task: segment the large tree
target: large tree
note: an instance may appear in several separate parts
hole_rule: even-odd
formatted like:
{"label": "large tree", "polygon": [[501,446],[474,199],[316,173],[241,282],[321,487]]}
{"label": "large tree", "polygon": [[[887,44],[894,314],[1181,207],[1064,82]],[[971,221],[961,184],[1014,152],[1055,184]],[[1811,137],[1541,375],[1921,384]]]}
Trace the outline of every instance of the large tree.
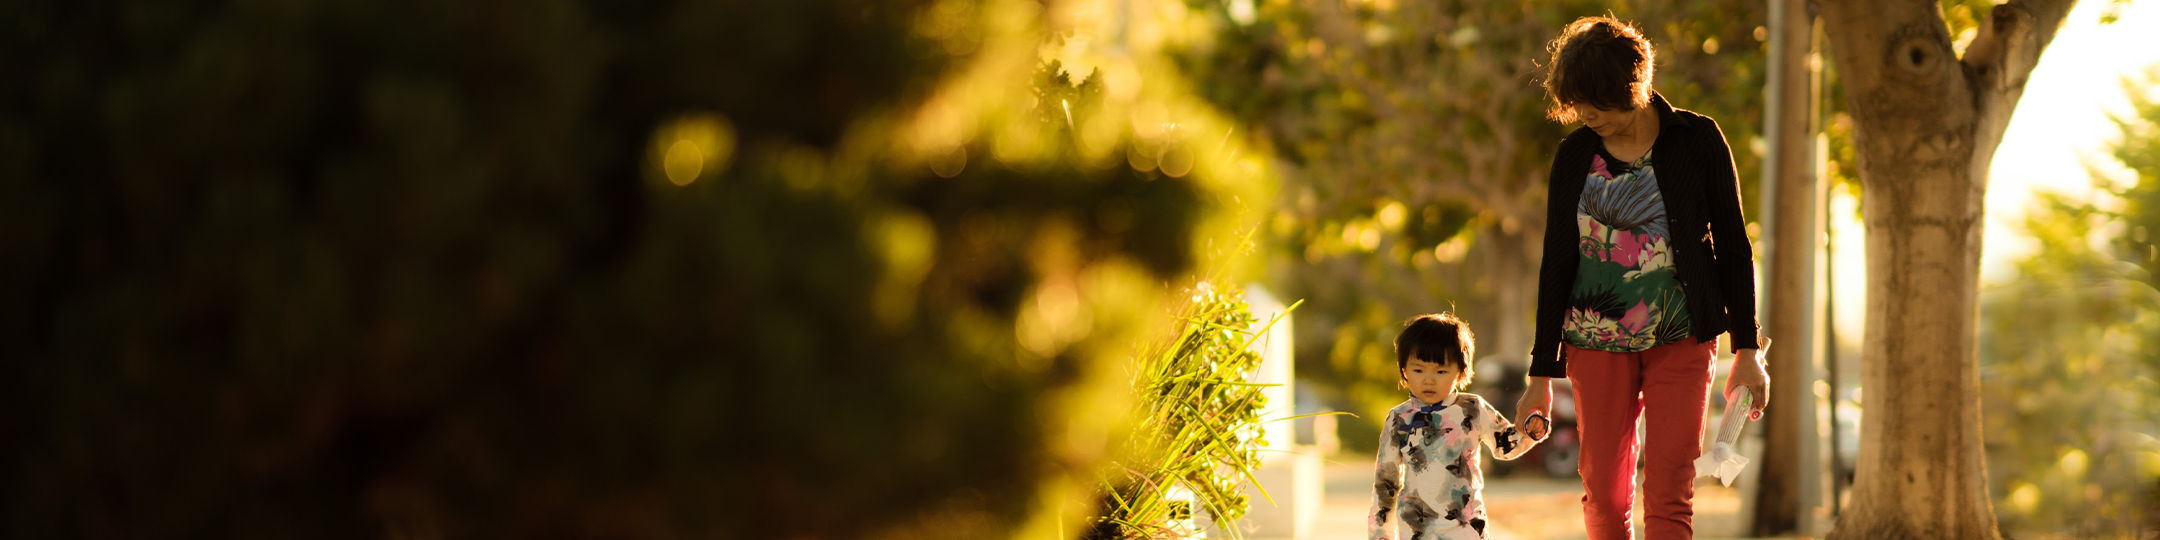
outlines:
{"label": "large tree", "polygon": [[1996,7],[1960,55],[1936,0],[1877,1],[1823,0],[1818,4],[1853,122],[1859,173],[1866,198],[1868,282],[1863,387],[1870,389],[1852,498],[1833,532],[1833,538],[1994,538],[1999,536],[1989,501],[1982,444],[1976,345],[1983,198],[1989,166],[2029,75],[2075,0],[2014,0]]}

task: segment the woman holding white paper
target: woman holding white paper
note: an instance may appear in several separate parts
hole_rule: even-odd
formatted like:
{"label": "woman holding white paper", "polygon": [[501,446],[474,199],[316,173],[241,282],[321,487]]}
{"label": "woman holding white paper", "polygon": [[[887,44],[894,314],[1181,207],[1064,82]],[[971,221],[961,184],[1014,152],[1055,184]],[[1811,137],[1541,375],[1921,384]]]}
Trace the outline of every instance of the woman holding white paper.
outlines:
{"label": "woman holding white paper", "polygon": [[[1694,461],[1699,456],[1718,337],[1729,333],[1736,358],[1727,387],[1747,387],[1755,397],[1754,416],[1768,397],[1768,378],[1758,359],[1753,263],[1730,149],[1714,119],[1674,107],[1652,89],[1654,51],[1639,29],[1608,17],[1588,17],[1573,22],[1548,46],[1552,56],[1544,86],[1551,100],[1549,116],[1556,121],[1584,123],[1560,143],[1550,175],[1547,218],[1529,386],[1515,411],[1520,419],[1550,410],[1552,377],[1568,377],[1575,392],[1587,533],[1592,540],[1632,538],[1630,511],[1638,450],[1644,462],[1645,526],[1651,538],[1691,538]],[[1636,448],[1636,423],[1640,417],[1647,431],[1642,448]]]}

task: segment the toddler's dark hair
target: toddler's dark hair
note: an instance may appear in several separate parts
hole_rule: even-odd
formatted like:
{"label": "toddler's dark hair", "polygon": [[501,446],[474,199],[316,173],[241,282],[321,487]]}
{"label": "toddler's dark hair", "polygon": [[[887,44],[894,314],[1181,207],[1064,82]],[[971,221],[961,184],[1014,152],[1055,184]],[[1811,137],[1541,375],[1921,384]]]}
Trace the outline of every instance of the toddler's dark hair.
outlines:
{"label": "toddler's dark hair", "polygon": [[1474,375],[1472,360],[1474,353],[1474,335],[1467,322],[1450,313],[1437,313],[1418,316],[1407,321],[1404,329],[1394,343],[1399,370],[1407,367],[1407,363],[1414,355],[1417,359],[1438,364],[1456,366],[1462,373],[1462,383],[1467,384]]}

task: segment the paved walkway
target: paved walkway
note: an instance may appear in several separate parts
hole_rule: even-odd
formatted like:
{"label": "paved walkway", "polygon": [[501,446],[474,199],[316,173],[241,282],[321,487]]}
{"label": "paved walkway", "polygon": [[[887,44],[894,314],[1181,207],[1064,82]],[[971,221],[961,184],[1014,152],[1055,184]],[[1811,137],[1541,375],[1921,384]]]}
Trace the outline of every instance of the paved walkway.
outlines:
{"label": "paved walkway", "polygon": [[[1488,539],[1509,540],[1584,539],[1580,500],[1583,492],[1577,478],[1555,479],[1543,476],[1534,471],[1519,471],[1510,477],[1489,478],[1484,494],[1488,515]],[[1340,458],[1325,467],[1325,497],[1313,540],[1365,540],[1364,519],[1370,503],[1371,470],[1369,462],[1353,463]],[[1737,538],[1741,526],[1739,493],[1709,481],[1697,485],[1695,526],[1698,538]],[[1642,538],[1638,522],[1638,538]]]}

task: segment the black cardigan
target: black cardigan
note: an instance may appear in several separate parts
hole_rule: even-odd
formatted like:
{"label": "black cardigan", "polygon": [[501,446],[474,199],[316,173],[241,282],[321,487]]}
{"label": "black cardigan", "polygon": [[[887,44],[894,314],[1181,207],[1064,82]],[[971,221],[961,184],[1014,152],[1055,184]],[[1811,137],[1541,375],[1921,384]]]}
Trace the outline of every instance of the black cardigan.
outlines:
{"label": "black cardigan", "polygon": [[[1667,210],[1674,261],[1681,288],[1687,296],[1692,336],[1705,343],[1729,331],[1733,350],[1757,348],[1753,254],[1746,232],[1736,172],[1729,147],[1714,119],[1672,106],[1655,93],[1650,104],[1657,111],[1661,130],[1651,149],[1656,158],[1656,179]],[[1567,135],[1556,152],[1550,174],[1546,228],[1539,281],[1534,340],[1529,375],[1547,377],[1566,377],[1562,324],[1578,269],[1576,213],[1592,157],[1602,149],[1602,137],[1586,126]]]}

